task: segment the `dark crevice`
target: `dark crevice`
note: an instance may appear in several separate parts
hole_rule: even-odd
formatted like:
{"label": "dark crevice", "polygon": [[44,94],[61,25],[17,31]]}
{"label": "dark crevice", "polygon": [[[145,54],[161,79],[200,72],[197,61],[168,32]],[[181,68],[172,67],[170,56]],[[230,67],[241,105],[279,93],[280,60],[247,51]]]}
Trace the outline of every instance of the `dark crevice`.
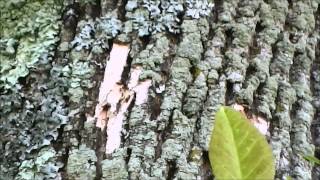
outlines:
{"label": "dark crevice", "polygon": [[290,32],[290,31],[292,28],[291,24],[292,26],[292,18],[291,20],[292,17],[290,15],[290,10],[289,8],[289,12],[286,16],[285,21],[283,27],[283,31],[281,32],[282,34],[284,30],[285,31]]}
{"label": "dark crevice", "polygon": [[79,144],[79,146],[82,142],[81,131],[85,130],[84,129],[84,124],[86,120],[85,114],[82,113],[78,119],[78,123],[77,126],[74,131],[76,139],[78,140]]}
{"label": "dark crevice", "polygon": [[[177,25],[180,27],[182,25],[184,18],[183,18],[185,14],[185,11],[181,11],[183,12],[179,12],[177,15],[178,20]],[[174,34],[174,35],[178,36],[175,34]],[[174,33],[169,33],[172,34]]]}
{"label": "dark crevice", "polygon": [[175,173],[177,170],[177,166],[175,161],[168,161],[168,165],[169,169],[168,171],[168,175],[166,179],[166,180],[170,180],[174,179],[175,175]]}
{"label": "dark crevice", "polygon": [[293,5],[293,4],[292,0],[287,0],[288,2],[288,8],[291,9],[292,9]]}
{"label": "dark crevice", "polygon": [[78,11],[79,15],[78,13],[79,21],[81,19],[85,19],[86,17],[86,4],[81,4],[77,2],[75,2],[74,4],[77,8],[78,6]]}
{"label": "dark crevice", "polygon": [[78,3],[77,3],[67,6],[62,14],[63,14],[62,17],[64,28],[70,30],[70,32],[75,32],[77,25],[79,19],[78,19],[80,12],[80,8]]}
{"label": "dark crevice", "polygon": [[293,62],[290,68],[289,73],[289,81],[291,84],[296,81],[297,76],[296,73],[297,73],[299,69],[298,65],[299,67],[299,62],[298,62],[299,60],[297,59],[300,54],[299,52],[295,51],[294,54],[293,58]]}
{"label": "dark crevice", "polygon": [[119,21],[120,19],[123,23],[126,19],[125,16],[126,11],[125,8],[128,1],[129,0],[120,0],[120,5],[118,7],[118,15]]}
{"label": "dark crevice", "polygon": [[247,84],[248,80],[249,80],[253,77],[257,75],[256,74],[257,70],[255,66],[251,65],[250,64],[246,70],[245,79],[243,82],[242,90],[243,89],[244,89],[248,87],[248,82]]}
{"label": "dark crevice", "polygon": [[173,57],[168,57],[170,58],[165,58],[164,64],[163,62],[160,66],[161,72],[161,76],[164,82],[163,83],[167,82],[168,79],[170,75],[171,66],[173,61]]}
{"label": "dark crevice", "polygon": [[279,129],[279,119],[278,117],[273,115],[269,122],[270,122],[269,128],[270,136],[270,137],[274,137],[278,134],[275,133],[278,133],[274,131],[278,129]]}
{"label": "dark crevice", "polygon": [[252,61],[253,57],[254,58],[261,53],[261,47],[258,46],[256,34],[253,37],[252,43],[249,47],[249,53],[248,51],[249,56],[248,58],[249,64],[251,60]]}
{"label": "dark crevice", "polygon": [[263,0],[264,3],[269,4],[270,4],[270,1],[272,0]]}
{"label": "dark crevice", "polygon": [[139,39],[141,42],[143,46],[142,45],[142,49],[146,49],[147,45],[150,43],[151,39],[151,35],[147,35],[145,36],[139,37]]}
{"label": "dark crevice", "polygon": [[27,80],[26,82],[27,77],[19,77],[18,80],[19,84],[23,86],[25,86],[27,82]]}
{"label": "dark crevice", "polygon": [[57,153],[58,152],[63,148],[64,129],[65,125],[61,125],[57,130],[58,131],[58,135],[56,140],[52,142],[53,147]]}
{"label": "dark crevice", "polygon": [[[117,102],[116,107],[115,113],[116,111],[118,113],[120,110],[121,106],[123,103],[124,102],[121,100]],[[130,97],[126,97],[128,98],[123,101],[127,101],[127,99]],[[108,104],[109,106],[111,105],[109,104]]]}
{"label": "dark crevice", "polygon": [[[320,82],[318,79],[317,81],[317,74],[319,74],[320,72],[320,40],[319,37],[315,46],[315,58],[312,63],[310,71],[310,85],[311,93],[315,96],[320,96],[320,89],[318,89],[319,93],[318,91],[319,94],[315,94],[317,93],[316,84]],[[318,7],[317,13],[318,11],[318,16],[316,16],[316,27],[318,27],[318,31],[320,34],[320,4]]]}
{"label": "dark crevice", "polygon": [[101,179],[102,175],[103,175],[102,170],[102,165],[101,163],[103,159],[104,161],[106,138],[106,128],[102,130],[100,128],[96,128],[96,146],[95,153],[96,151],[97,162],[95,163],[96,167],[96,175],[95,180],[97,180]]}
{"label": "dark crevice", "polygon": [[[130,120],[132,110],[135,104],[136,94],[134,94],[134,96],[131,102],[128,107],[126,117],[126,119],[123,126],[124,130],[124,132],[129,133],[130,131],[129,118]],[[129,134],[123,134],[122,132],[121,139],[121,143],[122,141],[125,145],[130,143],[126,140],[130,137]]]}
{"label": "dark crevice", "polygon": [[[91,79],[92,83],[93,81],[94,86],[88,90],[88,102],[92,102],[90,104],[86,104],[87,113],[92,116],[94,116],[95,110],[96,107],[92,104],[98,104],[98,102],[97,100],[99,96],[100,86],[101,82],[103,81],[104,75],[104,65],[102,65],[103,67],[102,67],[98,65],[93,65],[95,68],[95,74]],[[96,61],[101,59],[105,59],[107,58],[103,55],[101,56],[94,57],[92,58],[97,60]],[[68,101],[65,102],[69,102],[69,99]]]}
{"label": "dark crevice", "polygon": [[132,61],[133,60],[131,56],[128,56],[126,62],[126,66],[125,66],[121,75],[121,84],[126,88],[127,88],[127,84],[130,78],[129,75],[130,77],[130,73]]}
{"label": "dark crevice", "polygon": [[[9,90],[5,90],[5,88],[4,87],[0,87],[0,95],[4,95],[5,93],[9,93]],[[0,83],[2,83],[1,80]]]}
{"label": "dark crevice", "polygon": [[[295,139],[296,135],[295,137],[295,131],[291,129],[295,128],[294,127],[294,123],[295,124],[293,120],[295,119],[293,118],[297,115],[297,111],[302,108],[299,102],[300,101],[297,101],[292,104],[290,112],[289,111],[289,115],[291,122],[292,122],[290,132],[289,130],[290,137],[289,135],[290,141],[290,145],[288,145],[291,149],[295,149],[292,146],[295,141],[294,137]],[[295,154],[298,153],[293,151],[294,155]],[[292,169],[291,167],[290,169]],[[292,159],[291,160],[292,162]]]}
{"label": "dark crevice", "polygon": [[201,165],[200,172],[201,176],[203,180],[210,180],[214,179],[211,168],[208,152],[207,151],[203,151],[202,160],[203,158],[203,164]]}
{"label": "dark crevice", "polygon": [[[319,2],[317,9],[314,14],[315,18],[315,28],[316,30],[315,31],[319,33],[320,33],[320,4]],[[319,44],[319,41],[318,42]]]}
{"label": "dark crevice", "polygon": [[158,143],[156,147],[155,154],[155,161],[159,158],[160,158],[162,151],[162,145],[169,136],[171,134],[173,127],[173,116],[175,109],[173,109],[170,114],[168,122],[169,122],[163,131],[160,131],[158,134],[158,138],[157,136]]}
{"label": "dark crevice", "polygon": [[68,179],[67,177],[66,168],[68,163],[69,151],[70,151],[68,147],[66,148],[64,148],[63,154],[60,156],[59,161],[63,163],[63,167],[60,169],[59,170],[60,174],[61,172],[62,179]]}
{"label": "dark crevice", "polygon": [[161,74],[163,82],[161,83],[165,84],[168,80],[170,76],[171,72],[171,67],[175,57],[175,52],[177,44],[179,44],[180,40],[177,36],[174,36],[170,34],[167,34],[167,37],[170,41],[169,45],[169,49],[168,56],[164,57],[164,61],[160,66]]}
{"label": "dark crevice", "polygon": [[[266,87],[265,88],[266,84],[266,83],[262,82],[264,83],[260,83],[256,91],[256,93],[254,93],[254,96],[252,106],[250,106],[254,109],[252,109],[254,113],[255,114],[262,117],[267,120],[269,121],[271,120],[267,118],[267,114],[263,113],[260,111],[258,111],[261,99],[258,98],[264,95],[263,91]],[[273,114],[273,112],[270,113]],[[271,112],[271,109],[270,110]]]}
{"label": "dark crevice", "polygon": [[255,30],[256,34],[258,34],[264,30],[266,28],[262,26],[262,21],[258,21],[256,25]]}
{"label": "dark crevice", "polygon": [[278,54],[278,50],[279,51],[277,46],[278,44],[281,40],[282,39],[278,37],[277,41],[275,43],[271,44],[272,52],[272,56],[270,61],[269,69],[269,73],[271,76],[275,74],[274,72],[273,74],[273,70],[274,69],[270,68],[271,66],[274,62]]}
{"label": "dark crevice", "polygon": [[[112,11],[116,10],[119,0],[104,0],[103,2],[102,0],[100,4],[101,8],[101,15],[104,16],[110,12],[114,12]],[[104,2],[104,4],[101,3]]]}
{"label": "dark crevice", "polygon": [[226,54],[225,53],[230,47],[232,43],[233,37],[233,30],[231,28],[227,28],[229,29],[225,30],[225,43],[223,47],[222,49],[221,47],[221,50],[222,54]]}
{"label": "dark crevice", "polygon": [[[184,103],[185,105],[187,97],[188,93],[188,91],[192,86],[192,84],[190,83],[188,84],[187,85],[187,90],[184,92],[183,93],[182,97],[180,101],[183,105]],[[182,113],[183,111],[183,106],[182,104],[181,109],[179,109]]]}
{"label": "dark crevice", "polygon": [[234,96],[233,89],[234,83],[232,83],[228,81],[226,81],[226,88],[225,101],[225,105],[231,105],[234,100]]}
{"label": "dark crevice", "polygon": [[166,127],[165,129],[162,133],[162,138],[163,142],[170,136],[173,128],[173,119],[174,111],[177,109],[173,109],[171,112],[171,114],[170,114],[168,122],[169,122]]}
{"label": "dark crevice", "polygon": [[91,4],[90,3],[88,8],[90,9],[88,14],[90,14],[88,15],[94,19],[98,18],[99,16],[100,18],[101,11],[100,4],[100,0],[95,0],[95,2]]}
{"label": "dark crevice", "polygon": [[201,72],[201,71],[198,67],[194,66],[192,66],[189,70],[193,78],[193,83],[195,81],[198,76]]}
{"label": "dark crevice", "polygon": [[68,104],[69,104],[69,99],[71,98],[67,95],[63,95],[62,97],[65,103]]}
{"label": "dark crevice", "polygon": [[161,95],[157,94],[158,95],[153,96],[155,97],[149,96],[148,103],[150,105],[148,109],[150,110],[150,120],[153,121],[151,120],[156,120],[156,118],[160,115],[161,111],[161,106],[163,97]]}
{"label": "dark crevice", "polygon": [[[213,41],[212,40],[215,35],[215,30],[213,26],[211,25],[209,25],[209,31],[207,37],[207,42]],[[204,47],[206,47],[205,45]],[[204,52],[206,52],[205,50]]]}
{"label": "dark crevice", "polygon": [[292,44],[296,44],[299,40],[301,38],[297,36],[296,33],[290,33],[289,35],[289,39]]}
{"label": "dark crevice", "polygon": [[126,164],[128,165],[130,158],[131,158],[132,150],[131,148],[127,148],[127,155],[125,159]]}
{"label": "dark crevice", "polygon": [[[285,88],[287,91],[288,89],[285,84],[279,83],[277,90],[276,96],[275,99],[276,104],[275,105],[276,109],[274,110],[276,111],[281,108],[282,104],[284,103],[283,96],[282,96],[284,92]],[[270,122],[270,127],[271,131],[269,132],[272,132],[274,128],[279,128],[280,126],[280,120],[276,113],[274,114],[273,112],[272,117],[272,118]],[[292,107],[291,109],[293,109]]]}
{"label": "dark crevice", "polygon": [[[74,4],[67,6],[64,11],[62,17],[63,25],[61,29],[59,31],[59,41],[58,43],[59,45],[64,42],[71,42],[74,38],[76,34],[77,26],[79,20],[80,8],[78,3],[74,3]],[[53,60],[56,64],[63,65],[67,65],[69,60],[67,56],[67,52],[62,52],[58,50],[58,46],[54,47],[56,48]]]}
{"label": "dark crevice", "polygon": [[223,6],[222,8],[223,4],[223,0],[214,0],[214,13],[213,15],[214,23],[217,23],[219,18],[218,18],[220,13],[223,12]]}
{"label": "dark crevice", "polygon": [[110,47],[108,51],[106,53],[110,54],[109,53],[111,52],[113,45],[113,40],[112,39],[109,39],[107,40],[108,46],[106,47]]}
{"label": "dark crevice", "polygon": [[254,16],[259,16],[260,14],[261,8],[261,4],[259,4],[259,5],[254,11]]}
{"label": "dark crevice", "polygon": [[[199,142],[196,140],[198,139],[197,136],[200,132],[199,132],[201,129],[201,123],[200,123],[202,115],[204,111],[204,109],[207,104],[208,99],[210,92],[211,88],[210,90],[208,81],[206,81],[206,85],[208,88],[206,92],[206,95],[204,99],[202,104],[201,105],[201,109],[200,107],[198,114],[197,112],[196,117],[197,117],[194,125],[194,132],[192,137],[193,141],[191,142],[196,143],[197,146]],[[208,79],[208,76],[205,78]]]}
{"label": "dark crevice", "polygon": [[312,137],[314,146],[315,144],[316,149],[315,153],[319,153],[320,155],[320,143],[318,139],[319,139],[320,133],[320,110],[315,110],[315,112],[314,117],[315,117],[311,125],[311,133]]}
{"label": "dark crevice", "polygon": [[[314,156],[319,159],[320,159],[320,110],[320,86],[319,88],[320,81],[319,77],[320,71],[320,40],[318,37],[315,47],[315,58],[311,67],[310,76],[310,87],[311,93],[313,97],[313,104],[315,112],[314,113],[314,117],[310,128],[312,140],[314,145],[315,145],[315,149]],[[319,35],[320,29],[320,5],[319,3],[317,11],[315,15],[316,23],[315,28],[316,26],[316,31]],[[313,168],[312,173],[313,179],[317,179],[319,177],[320,173],[320,166],[316,164]]]}

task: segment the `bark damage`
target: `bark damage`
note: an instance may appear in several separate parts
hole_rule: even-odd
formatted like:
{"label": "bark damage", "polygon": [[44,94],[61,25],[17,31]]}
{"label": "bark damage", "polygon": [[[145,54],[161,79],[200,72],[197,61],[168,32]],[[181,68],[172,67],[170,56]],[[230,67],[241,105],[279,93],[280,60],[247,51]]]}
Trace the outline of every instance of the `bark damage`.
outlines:
{"label": "bark damage", "polygon": [[215,114],[221,104],[234,106],[245,113],[267,137],[272,147],[277,166],[276,179],[285,179],[288,175],[294,179],[317,179],[320,175],[320,168],[303,159],[303,155],[314,155],[320,157],[320,17],[319,1],[255,0],[208,1],[184,0],[81,0],[71,1],[46,0],[0,1],[1,14],[0,65],[0,154],[0,179],[212,179],[207,151]]}

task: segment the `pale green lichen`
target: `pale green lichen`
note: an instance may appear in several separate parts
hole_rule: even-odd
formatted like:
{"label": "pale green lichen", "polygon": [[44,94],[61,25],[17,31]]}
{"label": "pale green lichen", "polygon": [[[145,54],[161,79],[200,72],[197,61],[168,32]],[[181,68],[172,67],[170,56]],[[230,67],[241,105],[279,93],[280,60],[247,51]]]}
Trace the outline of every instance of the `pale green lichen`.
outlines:
{"label": "pale green lichen", "polygon": [[276,97],[277,95],[278,85],[277,78],[276,76],[272,76],[266,80],[264,87],[260,90],[259,95],[257,102],[257,108],[258,112],[267,117],[267,119],[271,119],[272,117],[272,112],[274,112],[276,107],[275,102]]}
{"label": "pale green lichen", "polygon": [[[224,45],[225,38],[224,33],[221,32],[222,29],[219,27],[215,27],[215,35],[212,39],[207,41],[206,47],[206,51],[204,53],[204,59],[196,65],[202,70],[200,74],[194,83],[202,84],[200,89],[208,90],[206,92],[202,90],[201,94],[197,94],[201,100],[203,97],[203,107],[198,107],[193,110],[191,107],[188,111],[184,106],[184,111],[189,114],[197,115],[197,108],[201,113],[199,118],[198,116],[197,125],[198,129],[194,136],[197,146],[203,150],[207,150],[214,121],[212,115],[217,111],[219,107],[225,100],[224,96],[226,89],[225,81],[225,77],[220,74],[222,67],[223,60],[222,49]],[[202,79],[202,73],[206,79]],[[202,87],[206,83],[207,88]]]}
{"label": "pale green lichen", "polygon": [[177,50],[177,55],[181,57],[190,59],[192,65],[197,65],[201,59],[201,56],[203,51],[203,47],[201,41],[201,35],[197,32],[201,29],[199,29],[196,22],[192,20],[185,20],[182,25],[183,33],[184,31],[185,35]]}
{"label": "pale green lichen", "polygon": [[187,93],[183,107],[183,111],[185,115],[186,115],[189,117],[195,116],[195,117],[199,114],[197,114],[200,110],[203,107],[199,106],[205,99],[207,94],[207,92],[208,88],[206,83],[206,79],[203,73],[200,73],[195,80],[193,85],[187,90]]}
{"label": "pale green lichen", "polygon": [[92,180],[95,178],[96,174],[96,167],[95,163],[97,162],[97,158],[94,150],[91,149],[83,145],[82,145],[77,149],[71,150],[68,160],[67,169],[66,171],[69,179],[83,179]]}
{"label": "pale green lichen", "polygon": [[118,149],[117,151],[112,154],[112,158],[110,159],[103,159],[105,160],[101,161],[102,173],[102,179],[104,180],[115,179],[124,180],[128,179],[128,172],[126,166],[126,160],[125,162],[126,153],[127,149]]}
{"label": "pale green lichen", "polygon": [[[90,18],[79,21],[77,27],[77,33],[74,39],[70,43],[64,42],[63,46],[59,49],[68,49],[70,45],[73,48],[77,51],[91,51],[96,54],[101,54],[106,50],[110,48],[108,43],[110,39],[116,38],[118,34],[120,34],[123,30],[123,24],[117,17],[114,13],[109,13],[101,17],[94,19]],[[129,33],[128,31],[124,33]],[[121,39],[126,39],[122,37]]]}
{"label": "pale green lichen", "polygon": [[89,61],[82,61],[78,60],[77,62],[76,58],[71,65],[70,63],[70,69],[72,69],[70,77],[71,77],[70,81],[69,82],[69,88],[68,92],[71,96],[70,99],[71,101],[76,103],[80,103],[82,98],[85,96],[83,89],[84,88],[91,88],[93,87],[93,83],[90,79],[94,74],[95,73],[94,68],[90,65]]}
{"label": "pale green lichen", "polygon": [[[150,121],[145,106],[134,106],[131,111],[128,124],[131,128],[130,129],[130,135],[128,138],[130,144],[128,147],[131,151],[130,158],[127,164],[128,165],[127,169],[130,175],[130,178],[137,179],[137,178],[148,177],[150,178],[149,172],[148,169],[143,169],[139,167],[152,167],[153,158],[155,157],[155,148],[157,145],[157,135],[153,132],[156,128],[156,121]],[[146,155],[144,154],[148,155],[144,158],[142,158]],[[161,177],[160,175],[156,177]]]}
{"label": "pale green lichen", "polygon": [[143,80],[148,78],[153,80],[153,86],[157,83],[162,83],[163,79],[160,73],[161,73],[161,66],[165,61],[165,60],[169,55],[169,51],[170,51],[169,47],[170,43],[169,39],[161,33],[162,34],[159,34],[155,35],[156,41],[152,44],[148,45],[144,50],[139,53],[137,57],[133,60],[132,64],[135,65],[140,65],[142,66],[144,70],[140,76],[140,80]]}
{"label": "pale green lichen", "polygon": [[[152,179],[163,179],[168,176],[168,168],[172,168],[169,162],[176,162],[177,172],[174,172],[174,177],[178,178],[187,177],[196,177],[198,170],[199,164],[191,162],[187,162],[187,153],[191,147],[192,136],[197,118],[187,118],[180,110],[182,106],[184,94],[187,92],[188,86],[193,80],[190,69],[192,66],[190,62],[191,60],[195,63],[201,60],[201,55],[203,50],[195,49],[202,46],[200,35],[196,36],[199,29],[196,25],[198,23],[186,20],[182,26],[187,38],[191,33],[195,35],[197,43],[195,46],[190,38],[182,45],[197,54],[183,54],[183,52],[178,53],[174,58],[170,70],[170,78],[166,84],[166,88],[163,94],[164,98],[160,107],[160,114],[154,119],[150,119],[150,114],[141,107],[134,107],[131,111],[129,120],[130,132],[130,141],[131,155],[128,164],[128,170],[131,178]],[[152,81],[156,81],[162,76],[156,75],[162,71],[160,65],[166,62],[168,55],[168,39],[162,36],[154,42],[155,46],[147,46],[146,50],[142,51],[132,63],[142,66],[149,75],[142,74],[141,77],[151,77]],[[205,77],[202,73],[195,79],[201,87],[205,87]],[[159,137],[159,131],[166,135],[168,126],[173,129],[168,137]],[[207,92],[203,91],[201,92],[202,100]],[[195,28],[190,32],[190,26]],[[150,59],[154,57],[155,58],[151,63]],[[159,148],[161,148],[161,152],[159,155]],[[180,47],[180,52],[184,48]],[[144,169],[138,167],[148,167]],[[190,95],[190,103],[192,98]],[[155,157],[158,160],[154,161]]]}
{"label": "pale green lichen", "polygon": [[168,38],[161,34],[157,34],[155,38],[157,39],[154,44],[151,44],[147,46],[144,50],[140,52],[136,59],[134,59],[133,64],[142,65],[142,66],[146,71],[148,70],[152,70],[158,72],[160,72],[160,65],[164,63],[164,59],[167,55],[168,56],[169,47],[169,43],[170,43]]}
{"label": "pale green lichen", "polygon": [[[296,96],[294,90],[288,82],[284,81],[279,81],[278,95],[275,112],[273,115],[273,128],[272,134],[270,139],[270,143],[272,147],[277,169],[278,169],[277,174],[284,176],[290,173],[290,167],[291,163],[290,161],[292,150],[290,145],[291,141],[290,132],[292,120],[290,114],[292,108],[292,104],[296,101]],[[279,177],[282,178],[284,177]]]}
{"label": "pale green lichen", "polygon": [[[272,60],[273,53],[272,50],[273,43],[275,43],[281,31],[281,27],[274,25],[276,21],[274,17],[275,15],[271,13],[272,9],[270,8],[280,8],[281,4],[274,3],[270,4],[263,2],[260,7],[259,16],[260,20],[260,24],[256,24],[257,28],[261,28],[261,31],[257,33],[256,39],[257,47],[253,47],[252,50],[253,58],[249,57],[250,61],[249,67],[252,71],[243,83],[243,87],[237,95],[237,102],[245,104],[252,105],[255,98],[257,101],[257,105],[256,110],[263,115],[268,119],[272,119],[272,113],[275,109],[275,99],[277,95],[278,84],[276,76],[270,77],[269,73],[270,69],[269,67]],[[285,14],[287,12],[281,11],[276,12]],[[261,87],[259,91],[258,89],[259,85]]]}
{"label": "pale green lichen", "polygon": [[[311,124],[314,118],[315,109],[312,105],[312,96],[310,86],[309,87],[310,82],[309,73],[310,73],[312,64],[315,58],[316,37],[311,36],[307,39],[305,44],[300,44],[298,45],[305,49],[304,53],[296,55],[293,60],[293,64],[290,71],[291,83],[293,88],[295,89],[297,100],[294,106],[297,107],[292,118],[292,129],[291,133],[292,143],[292,149],[294,153],[292,163],[294,164],[293,173],[294,177],[301,179],[311,179],[311,172],[312,168],[311,165],[305,166],[301,165],[300,162],[305,161],[300,155],[303,154],[314,154],[314,146],[312,143],[312,139],[310,131]],[[302,48],[298,47],[297,51]],[[306,39],[300,38],[304,40]]]}
{"label": "pale green lichen", "polygon": [[293,2],[293,5],[292,10],[289,17],[290,19],[290,23],[293,31],[300,31],[305,32],[312,31],[315,27],[315,17],[313,13],[316,13],[316,9],[312,9],[314,8],[311,6],[310,7],[311,2],[305,3],[306,2],[296,1],[298,2]]}
{"label": "pale green lichen", "polygon": [[[270,46],[276,41],[278,37],[277,37],[281,30],[281,26],[280,28],[279,25],[275,26],[273,25],[277,22],[276,19],[278,14],[274,14],[272,13],[274,9],[278,8],[281,9],[281,7],[278,7],[282,5],[282,4],[272,4],[270,5],[262,2],[259,15],[261,22],[261,27],[263,27],[262,32],[261,31],[258,35],[259,41],[260,41],[267,44],[266,45]],[[286,12],[282,10],[280,12],[278,9],[277,13],[280,13],[281,17],[285,16],[285,14]]]}
{"label": "pale green lichen", "polygon": [[143,0],[139,1],[135,0],[129,0],[126,5],[126,16],[132,23],[133,29],[137,31],[140,37],[158,33],[168,31],[175,34],[180,33],[181,29],[180,26],[181,20],[179,16],[185,12],[186,16],[198,19],[201,17],[205,17],[209,16],[212,10],[213,4],[206,1],[201,1],[191,0],[185,1],[181,0],[177,1],[171,0],[159,0],[151,1]]}
{"label": "pale green lichen", "polygon": [[193,18],[197,19],[201,17],[201,16],[205,16],[204,17],[209,15],[211,11],[214,6],[214,5],[206,0],[201,1],[193,0],[188,0],[186,1],[187,5],[186,16],[191,16]]}
{"label": "pale green lichen", "polygon": [[176,109],[180,109],[182,105],[182,102],[181,102],[184,92],[186,92],[188,85],[192,80],[192,76],[189,70],[191,68],[191,64],[190,64],[188,59],[184,58],[177,57],[173,62],[171,69],[171,75],[172,79],[169,85],[166,89],[166,95],[161,106],[162,111],[161,112],[159,119],[159,130],[163,130],[165,126],[169,123],[168,120],[172,110]]}
{"label": "pale green lichen", "polygon": [[279,74],[283,78],[287,80],[288,81],[290,68],[293,62],[294,50],[294,45],[290,42],[288,33],[284,33],[281,41],[278,42],[276,46],[277,46],[277,52],[275,52],[275,56],[272,63],[270,65],[270,73],[273,74]]}
{"label": "pale green lichen", "polygon": [[[57,36],[59,32],[59,27],[60,23],[58,20],[60,17],[59,13],[61,9],[61,5],[52,0],[50,1],[18,1],[14,2],[8,1],[0,1],[0,8],[2,9],[1,16],[1,20],[0,24],[2,25],[1,41],[7,41],[5,50],[1,52],[1,66],[0,71],[1,75],[0,82],[0,86],[9,89],[18,83],[18,77],[24,77],[29,74],[30,69],[34,68],[42,61],[48,61],[53,54],[54,44],[59,40]],[[14,54],[14,57],[5,55],[7,54]]]}
{"label": "pale green lichen", "polygon": [[63,166],[61,163],[57,162],[57,159],[55,150],[51,147],[42,148],[35,159],[25,160],[21,163],[21,166],[19,167],[19,171],[20,170],[15,179],[20,180],[25,180],[44,179],[59,179],[61,178],[60,174],[58,174],[59,169]]}
{"label": "pale green lichen", "polygon": [[11,138],[1,138],[1,143],[6,147],[1,149],[2,156],[1,161],[0,176],[10,179],[15,177],[24,179],[28,177],[31,179],[59,178],[58,171],[60,165],[55,165],[56,157],[55,151],[49,148],[39,149],[50,144],[52,140],[56,139],[58,135],[57,128],[68,121],[62,98],[54,91],[54,83],[51,81],[47,81],[56,44],[59,40],[58,35],[61,23],[59,19],[62,8],[62,4],[54,0],[42,1],[29,0],[25,1],[0,1],[1,15],[0,21],[1,27],[0,52],[1,63],[0,68],[0,88],[2,91],[0,103],[1,109],[0,119],[1,125],[0,131],[3,136]]}
{"label": "pale green lichen", "polygon": [[85,50],[89,50],[92,46],[95,40],[94,39],[94,35],[96,31],[95,24],[95,22],[91,19],[87,20],[82,20],[79,22],[78,23],[78,29],[79,33],[75,36],[72,42],[70,42],[70,44],[75,50],[80,51],[81,49]]}
{"label": "pale green lichen", "polygon": [[282,29],[286,19],[286,15],[288,11],[289,7],[288,1],[284,0],[281,0],[277,1],[272,1],[268,2],[271,8],[270,7],[270,12],[273,16],[272,15],[275,24],[272,26],[276,26],[276,28],[278,28]]}

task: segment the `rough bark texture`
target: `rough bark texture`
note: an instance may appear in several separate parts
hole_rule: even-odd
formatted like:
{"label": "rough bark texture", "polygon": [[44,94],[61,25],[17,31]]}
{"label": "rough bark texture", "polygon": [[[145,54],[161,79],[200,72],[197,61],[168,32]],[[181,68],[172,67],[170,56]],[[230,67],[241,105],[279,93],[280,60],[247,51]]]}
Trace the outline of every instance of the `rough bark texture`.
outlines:
{"label": "rough bark texture", "polygon": [[[304,154],[320,157],[320,11],[318,0],[299,1],[295,0],[228,0],[224,1],[166,0],[44,0],[11,0],[0,2],[1,22],[0,56],[1,60],[0,97],[0,179],[187,179],[212,179],[207,153],[209,140],[214,121],[214,115],[220,105],[240,104],[246,107],[246,113],[262,116],[271,123],[267,137],[273,149],[277,168],[276,179],[285,179],[288,175],[295,179],[319,179],[320,169],[302,158]],[[129,101],[120,95],[115,107],[107,103],[102,107],[107,113],[104,126],[96,127],[95,109],[98,102],[99,90],[113,43],[130,47],[130,52],[118,84],[121,92],[133,93],[133,98],[126,110],[122,112],[122,104]],[[114,117],[124,112],[120,146],[114,150],[106,152],[111,113]],[[138,83],[151,82],[146,101],[138,101],[139,91],[130,88],[130,79],[137,70],[141,70]]]}

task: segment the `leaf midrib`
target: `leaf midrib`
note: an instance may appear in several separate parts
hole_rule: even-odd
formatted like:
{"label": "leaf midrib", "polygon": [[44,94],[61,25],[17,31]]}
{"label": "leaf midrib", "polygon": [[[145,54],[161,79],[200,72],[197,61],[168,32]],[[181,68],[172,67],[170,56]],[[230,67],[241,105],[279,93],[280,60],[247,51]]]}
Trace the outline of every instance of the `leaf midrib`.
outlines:
{"label": "leaf midrib", "polygon": [[235,151],[237,160],[236,161],[238,169],[239,167],[238,171],[241,179],[243,175],[242,174],[240,163],[239,153],[237,148],[234,134],[233,130],[231,126],[231,121],[230,123],[229,118],[226,112],[225,113],[225,109],[223,109],[223,114],[227,120],[226,122],[228,123],[228,126],[231,131],[232,137],[232,142],[234,146],[233,146]]}

